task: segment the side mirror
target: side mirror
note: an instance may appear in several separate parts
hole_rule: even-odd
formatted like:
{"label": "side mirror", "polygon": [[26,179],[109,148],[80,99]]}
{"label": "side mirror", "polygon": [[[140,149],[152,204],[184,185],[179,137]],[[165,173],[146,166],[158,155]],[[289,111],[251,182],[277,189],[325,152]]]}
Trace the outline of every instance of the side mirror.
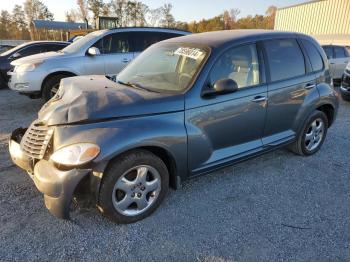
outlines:
{"label": "side mirror", "polygon": [[15,53],[11,56],[11,59],[17,59],[21,57],[21,54],[17,52]]}
{"label": "side mirror", "polygon": [[226,78],[228,79],[221,79],[217,81],[216,82],[211,88],[209,88],[203,92],[203,95],[218,95],[236,92],[238,90],[238,86],[236,82],[232,79]]}
{"label": "side mirror", "polygon": [[100,50],[96,47],[90,47],[87,52],[87,54],[91,56],[95,56],[100,55]]}

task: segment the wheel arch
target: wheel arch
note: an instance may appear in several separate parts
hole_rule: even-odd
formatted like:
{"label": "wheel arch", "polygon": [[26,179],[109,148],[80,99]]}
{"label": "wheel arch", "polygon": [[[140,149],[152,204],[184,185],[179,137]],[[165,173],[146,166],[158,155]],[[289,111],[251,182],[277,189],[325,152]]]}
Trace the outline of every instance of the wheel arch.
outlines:
{"label": "wheel arch", "polygon": [[[139,145],[141,146],[133,147],[121,152],[111,158],[105,166],[103,173],[107,170],[112,161],[119,157],[120,155],[125,154],[131,153],[132,151],[141,150],[149,151],[158,157],[163,161],[167,168],[169,173],[169,186],[174,189],[177,189],[180,183],[180,179],[177,173],[177,166],[175,158],[171,152],[167,149],[158,145]],[[103,176],[100,178],[103,179]]]}
{"label": "wheel arch", "polygon": [[42,82],[41,87],[41,93],[43,90],[43,88],[48,80],[53,77],[59,75],[64,75],[68,77],[78,76],[77,75],[77,74],[67,70],[60,70],[62,71],[58,71],[52,72],[46,76]]}
{"label": "wheel arch", "polygon": [[324,104],[317,107],[316,110],[323,112],[327,117],[328,123],[328,129],[334,123],[335,117],[335,111],[336,113],[334,106],[331,104]]}

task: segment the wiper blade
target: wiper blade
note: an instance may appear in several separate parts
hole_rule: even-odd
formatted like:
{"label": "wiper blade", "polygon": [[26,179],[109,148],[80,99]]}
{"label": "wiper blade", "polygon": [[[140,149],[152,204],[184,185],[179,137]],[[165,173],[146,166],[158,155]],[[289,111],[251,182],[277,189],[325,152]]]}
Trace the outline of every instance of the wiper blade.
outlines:
{"label": "wiper blade", "polygon": [[152,89],[147,88],[137,83],[128,82],[124,82],[119,80],[117,82],[120,84],[135,88],[148,91],[150,92],[161,93]]}

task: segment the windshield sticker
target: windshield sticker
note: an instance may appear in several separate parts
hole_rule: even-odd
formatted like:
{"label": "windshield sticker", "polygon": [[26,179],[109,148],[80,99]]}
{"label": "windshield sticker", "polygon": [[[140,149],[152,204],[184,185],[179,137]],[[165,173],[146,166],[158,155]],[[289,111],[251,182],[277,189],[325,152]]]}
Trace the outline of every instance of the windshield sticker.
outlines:
{"label": "windshield sticker", "polygon": [[197,48],[181,47],[174,52],[175,56],[176,55],[188,57],[196,60],[202,56],[203,55],[203,51]]}

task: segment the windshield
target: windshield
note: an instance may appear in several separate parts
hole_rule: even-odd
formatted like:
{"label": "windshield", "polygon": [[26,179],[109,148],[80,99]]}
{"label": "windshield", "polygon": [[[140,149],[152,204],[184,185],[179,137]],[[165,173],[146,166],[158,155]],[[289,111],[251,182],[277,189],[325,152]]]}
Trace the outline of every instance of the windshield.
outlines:
{"label": "windshield", "polygon": [[15,52],[20,49],[27,45],[28,45],[28,43],[24,43],[20,45],[19,45],[4,52],[0,54],[0,56],[6,56],[12,54],[14,52]]}
{"label": "windshield", "polygon": [[191,46],[187,46],[183,44],[167,43],[163,43],[161,44],[156,44],[149,48],[140,55],[117,76],[117,81],[124,84],[138,86],[138,87],[159,92],[165,91],[176,92],[180,92],[186,89],[195,77],[208,53],[205,49]]}
{"label": "windshield", "polygon": [[64,53],[74,53],[80,51],[80,49],[86,45],[87,43],[96,38],[97,41],[98,36],[102,35],[105,31],[103,30],[99,30],[101,31],[97,31],[90,33],[83,37],[75,41],[71,44],[69,45],[65,48],[61,50]]}

